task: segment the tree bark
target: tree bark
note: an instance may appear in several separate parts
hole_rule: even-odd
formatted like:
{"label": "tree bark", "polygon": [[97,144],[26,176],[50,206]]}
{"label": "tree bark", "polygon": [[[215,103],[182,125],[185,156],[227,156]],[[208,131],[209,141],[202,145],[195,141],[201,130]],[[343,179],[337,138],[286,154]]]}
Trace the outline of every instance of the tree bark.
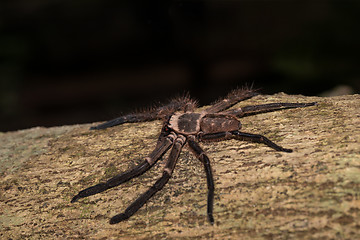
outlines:
{"label": "tree bark", "polygon": [[130,219],[115,225],[108,224],[111,216],[123,212],[132,201],[154,183],[161,175],[163,164],[158,164],[146,173],[120,186],[71,204],[70,200],[80,190],[105,180],[119,172],[124,171],[136,165],[154,149],[161,126],[161,121],[121,125],[104,130],[89,131],[90,124],[47,128],[36,128],[0,134],[0,239],[158,239],[169,238],[262,239],[360,239],[360,95],[355,95],[324,98],[286,95],[281,93],[269,96],[258,96],[240,103],[237,107],[252,104],[260,104],[274,102],[319,102],[316,106],[265,113],[241,119],[244,132],[262,134],[285,148],[293,148],[293,153],[277,152],[261,144],[233,140],[209,143],[201,143],[211,161],[215,183],[214,226],[209,223],[206,216],[207,188],[203,165],[184,147],[173,175],[168,184]]}

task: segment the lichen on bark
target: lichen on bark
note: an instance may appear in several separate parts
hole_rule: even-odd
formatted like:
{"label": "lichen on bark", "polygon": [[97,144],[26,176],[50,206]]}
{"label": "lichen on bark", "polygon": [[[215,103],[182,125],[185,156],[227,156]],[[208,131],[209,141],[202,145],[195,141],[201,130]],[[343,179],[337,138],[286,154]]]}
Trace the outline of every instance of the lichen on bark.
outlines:
{"label": "lichen on bark", "polygon": [[149,202],[127,221],[114,225],[108,223],[110,217],[121,212],[141,193],[151,186],[160,175],[162,164],[157,165],[145,174],[120,186],[100,194],[83,199],[74,204],[70,203],[71,198],[80,190],[97,183],[116,173],[133,167],[154,148],[161,126],[159,121],[123,125],[100,131],[89,131],[90,124],[49,128],[37,128],[0,134],[0,189],[0,239],[152,239],[171,238],[258,239],[360,239],[360,95],[343,96],[327,98],[286,95],[282,94],[259,96],[236,105],[260,104],[272,102],[318,102],[318,106],[261,114],[242,119],[243,131],[262,134],[284,147],[294,149],[293,153],[277,152],[259,144],[241,142],[234,140],[201,144],[211,160],[215,181],[214,227],[206,219],[206,180],[202,165],[187,149],[183,150],[172,178],[164,189],[155,195]]}

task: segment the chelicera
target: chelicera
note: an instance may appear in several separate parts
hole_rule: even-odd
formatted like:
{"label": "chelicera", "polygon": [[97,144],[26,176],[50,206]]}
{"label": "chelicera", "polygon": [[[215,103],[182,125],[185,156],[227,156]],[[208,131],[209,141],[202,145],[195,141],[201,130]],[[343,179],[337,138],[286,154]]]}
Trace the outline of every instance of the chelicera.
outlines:
{"label": "chelicera", "polygon": [[315,102],[307,103],[274,103],[258,105],[251,105],[229,110],[229,108],[241,101],[246,100],[258,94],[249,89],[237,89],[229,94],[221,100],[199,112],[195,111],[197,106],[196,102],[192,100],[187,96],[170,101],[167,105],[149,109],[143,112],[134,113],[122,116],[91,128],[92,130],[103,129],[126,123],[150,121],[158,119],[163,119],[163,126],[155,148],[145,159],[132,169],[117,175],[105,182],[100,183],[80,191],[77,195],[72,198],[72,203],[82,198],[96,194],[117,186],[133,178],[143,174],[148,170],[169,150],[170,150],[162,175],[149,189],[138,197],[124,212],[114,216],[110,220],[110,224],[118,223],[127,219],[137,212],[155,193],[162,189],[171,177],[181,151],[186,144],[190,150],[203,164],[207,180],[208,193],[207,198],[207,214],[210,224],[214,223],[213,211],[214,189],[214,183],[210,161],[207,155],[198,142],[216,141],[232,139],[255,142],[264,144],[277,151],[288,152],[292,152],[291,149],[284,148],[276,144],[264,136],[240,131],[241,127],[240,118],[256,114],[284,109],[312,106],[316,104]]}

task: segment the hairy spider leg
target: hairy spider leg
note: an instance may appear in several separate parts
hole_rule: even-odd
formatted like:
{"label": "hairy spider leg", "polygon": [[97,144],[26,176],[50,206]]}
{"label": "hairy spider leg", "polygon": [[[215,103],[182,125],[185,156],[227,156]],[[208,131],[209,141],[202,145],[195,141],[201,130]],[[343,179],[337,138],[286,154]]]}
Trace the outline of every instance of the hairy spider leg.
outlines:
{"label": "hairy spider leg", "polygon": [[110,224],[115,224],[127,219],[137,212],[155,193],[162,189],[171,177],[177,161],[184,144],[185,144],[186,140],[185,136],[179,134],[174,143],[165,166],[163,172],[162,176],[155,182],[155,184],[133,202],[123,213],[113,216],[110,221]]}
{"label": "hairy spider leg", "polygon": [[221,112],[222,114],[226,114],[233,115],[238,117],[242,117],[259,114],[262,113],[271,112],[286,109],[295,108],[299,108],[304,107],[313,106],[317,104],[317,102],[312,102],[310,103],[273,103],[257,105],[251,105],[242,107],[237,109],[233,109]]}
{"label": "hairy spider leg", "polygon": [[199,136],[199,140],[204,141],[208,141],[234,139],[245,141],[249,141],[253,142],[262,143],[273,149],[277,151],[288,152],[292,152],[292,149],[287,149],[280,146],[276,144],[263,135],[247,133],[236,130],[237,131],[224,132],[214,133],[201,135]]}
{"label": "hairy spider leg", "polygon": [[128,114],[111,120],[106,122],[90,128],[90,130],[106,129],[107,128],[126,123],[144,122],[149,121],[155,120],[162,119],[166,116],[172,114],[177,111],[182,110],[192,110],[196,107],[196,103],[186,96],[182,97],[183,98],[174,99],[169,103],[163,106],[151,108],[147,109],[146,111]]}
{"label": "hairy spider leg", "polygon": [[214,194],[214,182],[211,167],[209,158],[207,156],[204,151],[196,141],[189,139],[188,141],[188,145],[190,148],[194,153],[199,160],[203,163],[206,174],[207,180],[208,191],[207,208],[207,212],[208,218],[211,224],[214,224],[213,210]]}
{"label": "hairy spider leg", "polygon": [[155,120],[157,119],[157,115],[155,113],[149,112],[145,112],[147,113],[134,113],[122,116],[111,120],[104,123],[100,124],[96,126],[91,127],[90,130],[95,130],[104,129],[118,125],[120,125],[126,123],[131,123],[148,121]]}
{"label": "hairy spider leg", "polygon": [[133,178],[138,176],[142,174],[151,168],[167,151],[173,143],[176,136],[173,132],[164,137],[160,136],[161,138],[154,151],[143,161],[132,169],[125,172],[117,175],[110,179],[104,183],[100,183],[96,185],[92,186],[81,191],[75,196],[72,198],[71,203],[75,202],[80,199],[86,197],[99,193],[128,181]]}
{"label": "hairy spider leg", "polygon": [[244,88],[242,89],[237,89],[231,92],[223,99],[217,102],[213,105],[204,110],[205,113],[216,113],[224,110],[229,108],[239,102],[253,97],[257,95],[259,95],[258,94],[250,89]]}

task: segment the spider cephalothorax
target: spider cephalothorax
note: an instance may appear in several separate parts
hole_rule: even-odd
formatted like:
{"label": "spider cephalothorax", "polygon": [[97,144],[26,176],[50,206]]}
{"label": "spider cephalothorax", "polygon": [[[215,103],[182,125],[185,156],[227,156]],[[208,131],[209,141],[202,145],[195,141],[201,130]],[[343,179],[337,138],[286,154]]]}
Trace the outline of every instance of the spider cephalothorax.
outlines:
{"label": "spider cephalothorax", "polygon": [[142,162],[132,169],[115,176],[107,181],[85,189],[79,192],[70,202],[74,202],[79,199],[99,193],[119,185],[133,178],[142,174],[148,170],[171,148],[171,150],[164,168],[162,176],[156,181],[154,185],[141,195],[122,213],[111,218],[110,223],[114,224],[129,218],[140,208],[157,192],[162,189],[171,177],[181,150],[185,144],[203,164],[207,178],[208,196],[207,212],[210,223],[214,223],[213,213],[214,183],[209,159],[200,146],[198,142],[215,141],[233,139],[262,143],[278,151],[289,152],[293,150],[284,148],[274,143],[262,135],[247,133],[240,131],[241,124],[238,118],[256,114],[290,108],[306,107],[315,105],[317,103],[275,103],[245,106],[237,109],[228,109],[232,106],[239,102],[257,95],[256,93],[248,89],[239,89],[230,93],[225,98],[206,108],[203,111],[195,112],[196,102],[187,97],[179,98],[172,101],[168,104],[160,107],[154,108],[144,112],[129,114],[112,120],[91,128],[92,129],[102,129],[129,122],[139,122],[160,119],[164,121],[162,129],[155,148]]}

